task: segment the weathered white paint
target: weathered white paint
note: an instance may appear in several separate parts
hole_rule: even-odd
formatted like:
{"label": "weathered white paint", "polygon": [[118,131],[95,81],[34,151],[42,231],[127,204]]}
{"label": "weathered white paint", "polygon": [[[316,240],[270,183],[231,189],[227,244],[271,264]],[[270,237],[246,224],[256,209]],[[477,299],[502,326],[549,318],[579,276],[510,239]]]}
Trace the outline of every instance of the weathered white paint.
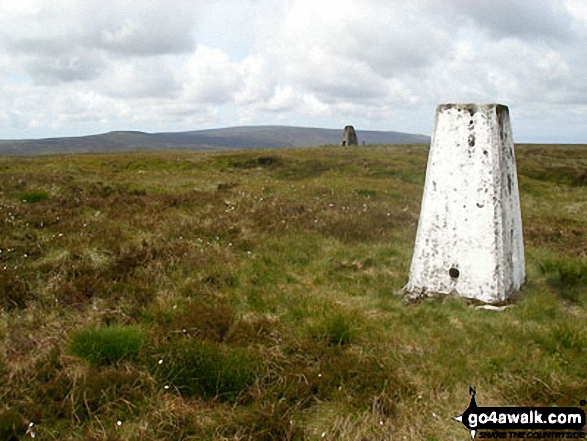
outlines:
{"label": "weathered white paint", "polygon": [[519,289],[525,280],[525,265],[517,175],[508,107],[496,104],[447,104],[438,106],[428,161],[422,206],[408,284],[403,290],[411,297],[445,294],[453,294],[490,303],[500,302],[508,299],[512,291]]}

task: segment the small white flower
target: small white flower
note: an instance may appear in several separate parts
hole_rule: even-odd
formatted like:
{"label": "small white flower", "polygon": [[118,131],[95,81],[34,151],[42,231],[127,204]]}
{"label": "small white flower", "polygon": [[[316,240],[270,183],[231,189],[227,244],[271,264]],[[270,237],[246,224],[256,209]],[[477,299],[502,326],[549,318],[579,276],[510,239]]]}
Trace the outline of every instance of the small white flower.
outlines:
{"label": "small white flower", "polygon": [[30,435],[32,439],[36,437],[36,433],[33,431],[33,427],[34,423],[32,422],[30,422],[28,426],[28,428],[26,432],[25,431],[25,435]]}
{"label": "small white flower", "polygon": [[119,426],[121,426],[122,423],[119,419],[116,424]]}
{"label": "small white flower", "polygon": [[166,390],[170,389],[169,388],[169,385],[165,385],[164,388]]}
{"label": "small white flower", "polygon": [[323,432],[321,435],[322,439],[324,436],[325,438],[326,432]]}
{"label": "small white flower", "polygon": [[160,359],[158,362],[159,366],[160,365],[163,363],[163,359]]}

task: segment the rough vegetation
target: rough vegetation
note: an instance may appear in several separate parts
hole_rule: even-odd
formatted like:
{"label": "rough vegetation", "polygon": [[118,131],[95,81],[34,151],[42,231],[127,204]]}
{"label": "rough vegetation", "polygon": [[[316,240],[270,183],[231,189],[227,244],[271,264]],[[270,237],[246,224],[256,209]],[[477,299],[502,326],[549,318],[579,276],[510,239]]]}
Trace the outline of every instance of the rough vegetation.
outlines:
{"label": "rough vegetation", "polygon": [[445,440],[466,438],[465,428],[450,419],[467,408],[469,386],[476,386],[478,405],[577,405],[586,398],[587,238],[586,146],[517,146],[517,154],[529,284],[505,312],[477,310],[461,300],[429,301],[407,306],[394,294],[406,283],[417,224],[428,149],[424,146],[371,146],[363,148],[330,147],[215,153],[157,152],[0,159],[0,438],[74,440],[335,440]]}

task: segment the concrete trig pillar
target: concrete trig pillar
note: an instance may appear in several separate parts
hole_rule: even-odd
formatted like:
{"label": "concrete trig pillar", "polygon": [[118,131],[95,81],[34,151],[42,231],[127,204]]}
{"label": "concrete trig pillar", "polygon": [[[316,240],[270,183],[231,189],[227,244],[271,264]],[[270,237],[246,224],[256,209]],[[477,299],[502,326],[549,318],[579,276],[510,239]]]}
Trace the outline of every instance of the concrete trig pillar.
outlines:
{"label": "concrete trig pillar", "polygon": [[348,125],[344,128],[341,145],[343,146],[347,146],[358,145],[358,141],[356,133],[353,126],[349,125]]}
{"label": "concrete trig pillar", "polygon": [[516,167],[508,107],[495,104],[446,104],[438,106],[429,155],[421,211],[408,284],[402,291],[410,297],[428,296],[439,294],[453,294],[490,303],[495,303],[507,300],[512,292],[519,289],[526,279],[521,217]]}

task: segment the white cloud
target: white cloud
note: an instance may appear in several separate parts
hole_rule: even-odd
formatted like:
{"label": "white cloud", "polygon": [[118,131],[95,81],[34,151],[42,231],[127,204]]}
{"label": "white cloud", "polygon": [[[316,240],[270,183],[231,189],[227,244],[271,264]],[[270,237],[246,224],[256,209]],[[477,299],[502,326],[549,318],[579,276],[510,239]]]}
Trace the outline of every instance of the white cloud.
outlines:
{"label": "white cloud", "polygon": [[102,71],[99,80],[87,84],[93,90],[105,95],[122,99],[145,98],[174,98],[178,96],[181,86],[176,78],[176,74],[171,68],[175,60],[170,56],[160,56],[110,60],[107,67]]}
{"label": "white cloud", "polygon": [[298,0],[293,5],[275,39],[273,51],[282,62],[284,75],[328,101],[353,100],[359,101],[378,100],[386,96],[390,85],[387,81],[405,73],[431,65],[438,56],[450,50],[446,33],[441,30],[435,30],[427,26],[425,15],[420,16],[410,3],[390,2],[322,1]]}
{"label": "white cloud", "polygon": [[332,108],[328,105],[318,99],[314,94],[307,93],[302,96],[302,106],[303,110],[307,115],[318,118],[319,117],[332,117]]}
{"label": "white cloud", "polygon": [[1,0],[0,7],[0,138],[93,133],[114,129],[183,130],[224,125],[278,123],[336,127],[347,122],[366,129],[401,130],[429,133],[436,104],[453,101],[498,101],[511,106],[514,126],[523,128],[517,139],[555,139],[565,132],[576,141],[587,139],[587,87],[582,79],[587,63],[587,8],[583,0],[409,0],[291,0],[280,2],[269,0],[130,1],[28,0]]}
{"label": "white cloud", "polygon": [[219,49],[211,48],[204,46],[199,46],[194,54],[186,60],[185,64],[182,68],[181,79],[183,83],[184,93],[185,98],[191,101],[218,104],[232,102],[240,82],[239,73],[236,64],[232,62],[226,54]]}
{"label": "white cloud", "polygon": [[235,95],[235,101],[237,105],[242,106],[252,105],[257,102],[264,101],[271,97],[276,86],[276,79],[278,75],[274,66],[269,62],[268,57],[257,53],[248,57],[240,62],[237,67],[239,77],[242,79],[241,87]]}

